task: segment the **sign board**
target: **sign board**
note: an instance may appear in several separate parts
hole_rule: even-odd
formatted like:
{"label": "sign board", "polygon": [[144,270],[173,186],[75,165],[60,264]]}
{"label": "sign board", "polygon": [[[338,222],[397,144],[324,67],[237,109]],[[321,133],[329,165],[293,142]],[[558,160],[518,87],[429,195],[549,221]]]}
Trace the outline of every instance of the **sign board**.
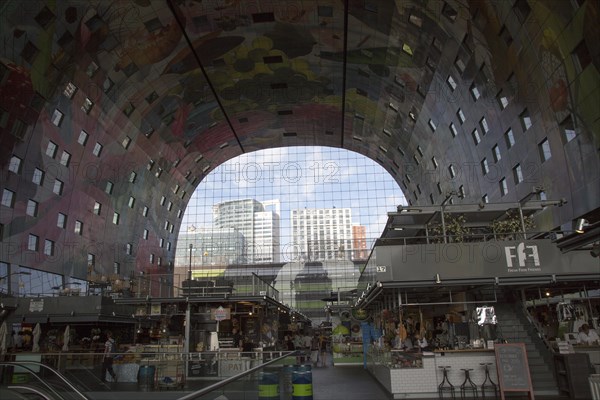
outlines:
{"label": "sign board", "polygon": [[509,344],[496,344],[494,348],[495,350],[496,362],[498,374],[501,399],[504,400],[505,396],[505,392],[527,392],[532,400],[534,397],[525,345],[524,343],[511,343]]}
{"label": "sign board", "polygon": [[43,311],[44,307],[44,299],[32,299],[30,300],[29,311],[32,312],[39,312]]}
{"label": "sign board", "polygon": [[160,303],[158,304],[151,304],[151,315],[161,315],[161,305]]}
{"label": "sign board", "polygon": [[230,319],[230,308],[224,308],[221,306],[215,309],[211,309],[211,313],[214,320],[219,321],[227,320]]}

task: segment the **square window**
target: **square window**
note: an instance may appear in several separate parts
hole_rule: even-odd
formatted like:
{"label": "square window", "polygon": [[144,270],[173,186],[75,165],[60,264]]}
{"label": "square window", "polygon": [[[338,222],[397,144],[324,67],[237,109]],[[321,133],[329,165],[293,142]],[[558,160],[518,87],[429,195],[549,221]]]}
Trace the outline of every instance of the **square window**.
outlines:
{"label": "square window", "polygon": [[402,49],[404,53],[405,53],[410,56],[414,55],[413,54],[413,51],[411,47],[407,43],[403,43]]}
{"label": "square window", "polygon": [[527,109],[525,109],[520,115],[521,126],[522,126],[523,131],[527,131],[532,125],[532,123],[531,118]]}
{"label": "square window", "polygon": [[79,135],[78,139],[78,143],[84,146],[86,145],[89,135],[83,130],[82,130]]}
{"label": "square window", "polygon": [[119,275],[121,271],[120,268],[120,263],[118,262],[114,262],[113,265],[113,273]]}
{"label": "square window", "polygon": [[435,132],[437,127],[436,126],[435,122],[430,119],[429,119],[428,123],[430,128],[433,132]]}
{"label": "square window", "polygon": [[70,99],[72,99],[78,88],[73,83],[69,82],[66,86],[63,92],[63,95]]}
{"label": "square window", "polygon": [[493,148],[492,150],[494,158],[494,161],[497,162],[500,160],[501,160],[501,155],[500,150],[498,145],[496,144]]}
{"label": "square window", "polygon": [[129,208],[133,208],[135,204],[135,198],[130,196],[128,203]]}
{"label": "square window", "polygon": [[538,148],[541,161],[544,162],[551,158],[551,150],[549,142],[547,138],[546,137],[543,141],[538,144]]}
{"label": "square window", "polygon": [[82,235],[83,227],[83,222],[76,220],[75,223],[74,229],[74,233],[78,235]]}
{"label": "square window", "polygon": [[94,104],[89,98],[86,98],[81,108],[83,112],[84,111],[87,115],[90,112]]}
{"label": "square window", "polygon": [[86,72],[86,73],[89,77],[93,77],[93,76],[99,68],[97,64],[95,62],[91,62],[88,66]]}
{"label": "square window", "polygon": [[568,117],[560,123],[560,128],[563,133],[563,140],[566,144],[567,143],[574,139],[577,135],[572,117],[568,116]]}
{"label": "square window", "polygon": [[481,162],[481,167],[483,175],[485,175],[489,173],[489,167],[488,163],[487,158],[483,158]]}
{"label": "square window", "polygon": [[476,102],[481,96],[481,94],[477,86],[473,83],[470,88],[470,92],[472,96],[472,97]]}
{"label": "square window", "polygon": [[171,242],[168,242],[167,245],[167,251],[170,251],[171,249]]}
{"label": "square window", "polygon": [[422,28],[423,20],[421,17],[417,16],[414,14],[410,14],[409,17],[409,22],[414,25],[420,28],[421,26]]}
{"label": "square window", "polygon": [[36,251],[38,250],[39,242],[39,238],[38,236],[33,234],[29,234],[28,239],[28,250],[32,251]]}
{"label": "square window", "polygon": [[44,178],[45,174],[41,169],[35,167],[32,178],[32,182],[40,186],[43,185]]}
{"label": "square window", "polygon": [[102,204],[98,202],[95,202],[93,210],[93,213],[96,215],[101,215]]}
{"label": "square window", "polygon": [[5,188],[3,191],[2,200],[1,204],[4,206],[12,208],[14,206],[15,192]]}
{"label": "square window", "polygon": [[9,165],[9,171],[14,172],[12,173],[18,174],[21,172],[22,160],[22,159],[18,157],[13,155],[11,158]]}
{"label": "square window", "polygon": [[460,56],[457,56],[457,57],[455,60],[454,64],[461,74],[463,73],[466,68],[465,62],[462,60]]}
{"label": "square window", "polygon": [[63,194],[64,184],[61,180],[57,179],[55,179],[55,182],[53,188],[53,192],[58,195],[62,195]]}
{"label": "square window", "polygon": [[448,76],[447,81],[447,83],[453,92],[456,89],[457,85],[457,84],[453,77],[452,76]]}
{"label": "square window", "polygon": [[114,186],[114,185],[111,181],[107,181],[105,189],[105,192],[108,194],[112,194]]}
{"label": "square window", "polygon": [[450,132],[453,138],[457,136],[458,133],[456,128],[454,124],[452,123],[451,122],[449,126]]}
{"label": "square window", "polygon": [[144,206],[143,208],[142,215],[145,217],[147,217],[148,213],[149,210],[147,206]]}
{"label": "square window", "polygon": [[515,142],[513,131],[510,127],[505,133],[504,135],[506,144],[509,149],[513,146],[514,146]]}
{"label": "square window", "polygon": [[462,124],[466,121],[466,117],[464,113],[460,107],[456,113],[458,117],[461,124]]}
{"label": "square window", "polygon": [[54,158],[56,155],[58,147],[55,142],[49,141],[46,151],[46,155],[47,155],[52,158]]}
{"label": "square window", "polygon": [[95,265],[95,255],[90,253],[88,253],[87,257],[87,261],[88,265],[93,266]]}
{"label": "square window", "polygon": [[489,126],[485,117],[482,117],[480,121],[479,122],[481,128],[484,135],[488,133],[489,131]]}
{"label": "square window", "polygon": [[62,213],[58,213],[57,222],[57,227],[64,229],[66,228],[67,220],[67,215],[66,215]]}
{"label": "square window", "polygon": [[48,256],[53,256],[54,254],[55,245],[54,241],[46,239],[44,245],[44,254]]}
{"label": "square window", "polygon": [[459,190],[459,197],[463,199],[466,197],[465,188],[464,190],[464,185],[460,185]]}
{"label": "square window", "polygon": [[114,85],[114,82],[108,77],[106,77],[106,78],[103,82],[102,86],[104,93],[108,93]]}
{"label": "square window", "polygon": [[150,256],[149,260],[150,264],[153,264],[154,262],[155,256],[154,254],[150,254]]}
{"label": "square window", "polygon": [[29,199],[27,205],[26,214],[33,217],[36,217],[38,213],[38,202],[35,201],[31,199]]}
{"label": "square window", "polygon": [[155,161],[151,159],[148,162],[147,166],[147,170],[150,171],[151,171],[155,163]]}
{"label": "square window", "polygon": [[170,211],[172,210],[173,204],[172,202],[169,202],[167,206],[167,210]]}
{"label": "square window", "polygon": [[159,242],[159,246],[161,249],[164,245],[164,238],[160,238]]}
{"label": "square window", "polygon": [[503,110],[508,106],[509,102],[509,101],[508,97],[503,94],[501,90],[496,97],[498,103],[501,109],[502,110]]}
{"label": "square window", "polygon": [[118,212],[117,214],[116,211],[113,215],[113,221],[112,219],[113,224],[118,225],[120,220],[120,216]]}
{"label": "square window", "polygon": [[443,190],[442,192],[442,187],[440,182],[439,181],[436,185],[437,189],[439,194],[442,194]]}
{"label": "square window", "polygon": [[472,135],[475,145],[477,145],[481,142],[481,138],[478,130],[476,129],[475,128],[472,132]]}
{"label": "square window", "polygon": [[63,119],[64,115],[62,112],[57,109],[55,110],[54,111],[51,120],[52,123],[56,126],[60,126],[61,123]]}
{"label": "square window", "polygon": [[162,168],[159,167],[155,173],[155,177],[157,178],[161,178],[160,177],[163,171]]}
{"label": "square window", "polygon": [[133,170],[130,174],[129,178],[129,182],[131,183],[135,183],[135,182],[137,175]]}
{"label": "square window", "polygon": [[127,136],[123,139],[122,144],[122,145],[125,149],[129,149],[128,148],[132,140],[131,139],[129,136]]}
{"label": "square window", "polygon": [[435,156],[431,159],[434,169],[437,169],[439,165]]}
{"label": "square window", "polygon": [[501,196],[506,196],[504,195],[508,194],[508,188],[506,178],[502,178],[499,182]]}
{"label": "square window", "polygon": [[489,202],[489,198],[487,194],[485,194],[481,197],[483,198],[481,199],[484,204],[488,204]]}
{"label": "square window", "polygon": [[146,240],[148,239],[149,231],[146,229],[144,229],[143,234],[143,239]]}
{"label": "square window", "polygon": [[455,177],[456,175],[455,167],[451,164],[448,168],[448,169],[450,176],[451,179]]}
{"label": "square window", "polygon": [[95,156],[99,157],[102,151],[103,147],[100,143],[96,142],[96,143],[92,152]]}
{"label": "square window", "polygon": [[128,255],[132,255],[132,245],[131,243],[127,243],[126,246],[126,254]]}
{"label": "square window", "polygon": [[513,168],[513,175],[515,183],[515,185],[519,184],[519,183],[523,182],[523,176],[522,169],[519,163],[514,167]]}
{"label": "square window", "polygon": [[68,167],[70,163],[71,155],[70,153],[64,150],[63,151],[61,155],[60,161],[60,165],[61,164],[66,167]]}

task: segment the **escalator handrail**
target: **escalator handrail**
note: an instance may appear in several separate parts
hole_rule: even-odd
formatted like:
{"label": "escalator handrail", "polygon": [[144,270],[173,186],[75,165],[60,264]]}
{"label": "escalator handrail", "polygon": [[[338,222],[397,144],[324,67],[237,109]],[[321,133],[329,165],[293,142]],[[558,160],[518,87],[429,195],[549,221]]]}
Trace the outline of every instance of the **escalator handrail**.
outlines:
{"label": "escalator handrail", "polygon": [[12,390],[16,389],[29,391],[34,393],[42,397],[46,400],[52,400],[52,398],[47,396],[46,394],[30,386],[7,386],[7,389],[12,389]]}
{"label": "escalator handrail", "polygon": [[[63,399],[63,397],[51,386],[40,377],[38,376],[36,371],[35,371],[31,368],[27,366],[21,365],[18,367],[28,371],[29,373],[35,377],[40,384],[51,392],[58,399]],[[45,397],[48,397],[40,393],[37,393]],[[14,371],[13,369],[13,373],[14,375]]]}
{"label": "escalator handrail", "polygon": [[209,386],[176,399],[177,400],[191,400],[209,393],[222,387],[245,376],[253,373],[264,368],[269,365],[291,356],[295,356],[301,353],[298,351],[291,351],[286,353],[284,355],[260,365],[252,368],[239,374],[223,380]]}
{"label": "escalator handrail", "polygon": [[[79,390],[63,375],[60,372],[53,368],[40,362],[32,361],[9,361],[7,362],[0,362],[0,366],[7,366],[20,367],[31,370],[26,365],[36,366],[45,368],[49,370],[57,376],[75,393],[84,400],[92,400]],[[37,377],[36,373],[32,373]]]}

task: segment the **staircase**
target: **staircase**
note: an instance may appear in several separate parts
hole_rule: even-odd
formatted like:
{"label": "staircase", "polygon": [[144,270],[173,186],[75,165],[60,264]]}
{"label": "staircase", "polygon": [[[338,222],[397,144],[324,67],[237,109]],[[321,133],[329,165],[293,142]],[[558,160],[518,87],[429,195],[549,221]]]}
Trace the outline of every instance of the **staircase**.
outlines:
{"label": "staircase", "polygon": [[498,322],[498,328],[497,333],[499,339],[503,339],[510,343],[524,343],[526,348],[531,379],[535,395],[548,396],[557,396],[559,392],[554,373],[553,352],[547,348],[544,342],[540,337],[536,329],[527,316],[520,303],[503,302],[499,299],[499,303],[495,304],[494,307]]}

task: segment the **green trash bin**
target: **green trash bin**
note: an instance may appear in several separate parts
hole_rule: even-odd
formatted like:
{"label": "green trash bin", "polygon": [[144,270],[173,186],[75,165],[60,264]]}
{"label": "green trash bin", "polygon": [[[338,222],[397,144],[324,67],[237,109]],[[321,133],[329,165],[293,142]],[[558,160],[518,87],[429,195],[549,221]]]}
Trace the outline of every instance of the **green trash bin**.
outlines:
{"label": "green trash bin", "polygon": [[141,365],[139,369],[137,379],[139,388],[143,390],[152,390],[154,387],[154,383],[155,377],[156,367],[152,365]]}
{"label": "green trash bin", "polygon": [[260,374],[258,392],[259,390],[258,400],[279,400],[280,395],[279,392],[279,377],[277,373],[267,372],[263,372]]}
{"label": "green trash bin", "polygon": [[312,373],[311,371],[293,371],[292,376],[292,388],[293,386],[292,399],[295,400],[313,400]]}

